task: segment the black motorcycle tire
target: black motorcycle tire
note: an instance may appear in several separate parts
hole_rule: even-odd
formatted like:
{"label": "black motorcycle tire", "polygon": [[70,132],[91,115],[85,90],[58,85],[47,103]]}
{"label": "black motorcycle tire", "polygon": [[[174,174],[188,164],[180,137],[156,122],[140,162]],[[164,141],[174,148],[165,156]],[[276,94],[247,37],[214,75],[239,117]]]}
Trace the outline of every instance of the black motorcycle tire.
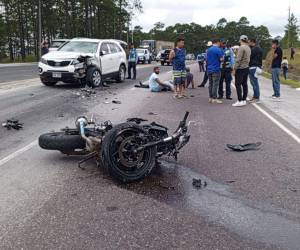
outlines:
{"label": "black motorcycle tire", "polygon": [[83,140],[79,134],[77,135],[73,135],[67,134],[64,132],[54,132],[52,133],[48,133],[44,134],[39,137],[39,146],[44,149],[49,150],[57,150],[63,152],[67,152],[72,151],[78,149],[84,149],[86,145],[85,141]]}
{"label": "black motorcycle tire", "polygon": [[101,151],[101,155],[104,169],[115,179],[123,183],[129,183],[139,181],[143,179],[150,174],[155,165],[156,151],[156,147],[152,147],[144,150],[143,157],[145,157],[144,165],[140,168],[130,169],[125,170],[120,167],[120,164],[113,156],[116,150],[118,137],[125,131],[127,133],[135,133],[144,134],[146,133],[142,127],[137,125],[133,123],[124,123],[116,126],[107,133],[104,138]]}

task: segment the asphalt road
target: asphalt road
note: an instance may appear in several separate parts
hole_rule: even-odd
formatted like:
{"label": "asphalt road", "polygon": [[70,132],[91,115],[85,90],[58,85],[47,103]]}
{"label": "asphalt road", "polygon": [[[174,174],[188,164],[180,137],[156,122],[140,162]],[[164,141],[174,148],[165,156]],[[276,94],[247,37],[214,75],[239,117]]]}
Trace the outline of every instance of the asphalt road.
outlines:
{"label": "asphalt road", "polygon": [[[59,85],[53,88],[44,87],[36,80],[3,84],[0,90],[0,121],[14,117],[25,123],[22,131],[0,129],[1,144],[0,149],[0,249],[299,249],[300,243],[300,149],[298,143],[269,119],[251,105],[243,109],[233,109],[229,101],[222,105],[211,105],[207,103],[207,89],[188,90],[189,99],[175,100],[170,93],[154,94],[145,89],[137,89],[132,86],[140,80],[145,81],[149,76],[153,67],[146,66],[138,70],[139,79],[135,82],[127,81],[122,84],[111,84],[109,89],[98,89],[96,94],[89,98],[83,97],[79,89],[69,85]],[[124,121],[129,117],[141,117],[161,123],[174,129],[186,110],[190,111],[193,122],[190,128],[191,141],[179,156],[178,163],[166,158],[153,174],[141,183],[122,185],[115,182],[92,162],[87,164],[87,170],[83,171],[77,168],[78,157],[67,157],[57,152],[44,151],[36,145],[39,134],[74,124],[74,119],[81,114],[89,115],[94,114],[99,121],[110,120],[114,122]],[[246,143],[260,141],[264,144],[260,150],[241,153],[226,151],[226,143]],[[299,132],[262,104],[260,107],[283,123],[299,137]],[[192,178],[199,178],[208,182],[207,188],[193,189]],[[162,79],[170,79],[170,67],[163,67]],[[191,66],[198,84],[201,78],[195,66]],[[108,103],[115,99],[120,100],[122,105]],[[149,111],[158,114],[149,116]]]}
{"label": "asphalt road", "polygon": [[35,78],[38,76],[38,67],[36,63],[31,63],[33,64],[29,64],[21,65],[20,64],[13,66],[14,65],[2,66],[0,64],[0,83],[14,81],[30,79]]}

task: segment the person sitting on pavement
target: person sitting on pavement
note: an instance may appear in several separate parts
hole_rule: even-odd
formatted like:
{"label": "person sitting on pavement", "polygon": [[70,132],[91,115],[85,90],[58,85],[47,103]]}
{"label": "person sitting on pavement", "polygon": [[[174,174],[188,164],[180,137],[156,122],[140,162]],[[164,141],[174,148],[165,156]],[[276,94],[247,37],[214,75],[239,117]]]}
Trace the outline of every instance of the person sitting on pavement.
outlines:
{"label": "person sitting on pavement", "polygon": [[221,48],[223,49],[224,55],[224,61],[222,62],[221,69],[221,75],[218,93],[218,99],[221,100],[224,98],[224,93],[223,84],[225,80],[226,92],[226,99],[228,100],[232,100],[231,95],[231,85],[232,77],[231,75],[234,64],[234,54],[229,43],[223,39],[221,39]]}
{"label": "person sitting on pavement", "polygon": [[262,66],[263,62],[263,51],[260,47],[256,45],[256,39],[252,38],[249,40],[249,44],[251,49],[251,54],[249,66],[249,74],[250,82],[253,88],[253,96],[250,102],[259,102],[260,98],[260,88],[258,78],[258,72],[261,71]]}
{"label": "person sitting on pavement", "polygon": [[188,88],[190,84],[192,85],[192,89],[195,89],[194,79],[194,75],[190,72],[190,68],[188,66],[186,69],[187,74],[186,79],[187,77],[186,84],[186,88]]}
{"label": "person sitting on pavement", "polygon": [[160,69],[160,67],[156,66],[155,68],[154,66],[154,71],[150,77],[149,80],[149,87],[151,92],[156,92],[167,91],[169,90],[174,91],[174,85],[169,81],[167,81],[163,82],[163,81],[159,79]]}

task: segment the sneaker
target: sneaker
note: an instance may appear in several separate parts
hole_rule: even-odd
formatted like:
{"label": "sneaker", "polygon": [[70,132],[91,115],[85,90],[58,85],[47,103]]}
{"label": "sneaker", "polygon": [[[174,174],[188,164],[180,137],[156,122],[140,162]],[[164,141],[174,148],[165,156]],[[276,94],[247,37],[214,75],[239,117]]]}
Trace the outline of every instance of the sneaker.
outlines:
{"label": "sneaker", "polygon": [[232,100],[234,98],[228,97],[225,98],[228,100]]}
{"label": "sneaker", "polygon": [[234,107],[241,107],[246,105],[246,101],[238,101],[235,103],[231,105]]}
{"label": "sneaker", "polygon": [[205,85],[201,84],[196,87],[202,88],[200,87],[205,87]]}
{"label": "sneaker", "polygon": [[214,99],[210,98],[209,98],[208,102],[211,103],[212,103],[212,100]]}
{"label": "sneaker", "polygon": [[224,102],[222,100],[216,99],[212,99],[212,103],[217,104],[221,104]]}

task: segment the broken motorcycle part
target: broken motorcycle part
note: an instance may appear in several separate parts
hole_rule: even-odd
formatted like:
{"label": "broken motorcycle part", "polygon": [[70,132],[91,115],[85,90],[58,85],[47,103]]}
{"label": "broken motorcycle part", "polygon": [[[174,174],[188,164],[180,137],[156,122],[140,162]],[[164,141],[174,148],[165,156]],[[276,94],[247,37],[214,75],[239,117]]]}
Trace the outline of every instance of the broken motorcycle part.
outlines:
{"label": "broken motorcycle part", "polygon": [[227,147],[233,151],[240,152],[242,152],[250,150],[258,150],[262,144],[261,142],[256,142],[258,143],[241,144],[236,145],[228,144],[227,143]]}
{"label": "broken motorcycle part", "polygon": [[41,148],[49,150],[57,150],[67,155],[82,155],[86,156],[79,164],[80,169],[82,164],[91,159],[95,159],[97,163],[100,163],[109,174],[117,180],[123,182],[129,182],[138,181],[143,179],[152,172],[158,157],[165,155],[172,156],[176,159],[180,149],[189,141],[188,128],[189,124],[187,120],[189,114],[187,111],[184,118],[180,123],[176,131],[170,136],[167,128],[154,122],[149,124],[143,124],[146,120],[139,118],[131,118],[125,123],[114,126],[109,121],[99,124],[84,117],[79,117],[76,121],[76,129],[66,128],[60,132],[56,132],[44,134],[39,137],[39,144]]}
{"label": "broken motorcycle part", "polygon": [[23,128],[23,123],[19,123],[19,121],[17,120],[9,119],[4,123],[2,123],[2,126],[6,128],[8,129],[6,130],[16,129],[14,130],[19,130]]}
{"label": "broken motorcycle part", "polygon": [[207,186],[207,182],[205,181],[200,180],[202,179],[195,179],[195,177],[192,181],[192,185],[195,187],[201,189],[199,188],[206,187]]}

